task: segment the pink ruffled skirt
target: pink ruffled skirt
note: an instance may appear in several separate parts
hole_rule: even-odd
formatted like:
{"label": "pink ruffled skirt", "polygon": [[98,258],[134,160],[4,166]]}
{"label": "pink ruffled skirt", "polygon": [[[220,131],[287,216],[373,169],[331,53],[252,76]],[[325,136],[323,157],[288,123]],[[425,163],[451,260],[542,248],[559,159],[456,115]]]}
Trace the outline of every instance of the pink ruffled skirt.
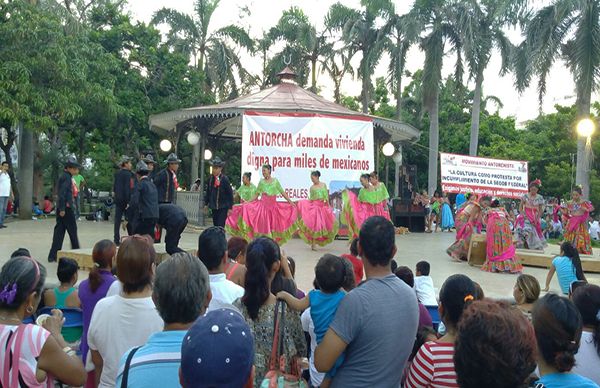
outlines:
{"label": "pink ruffled skirt", "polygon": [[381,216],[389,220],[391,220],[389,212],[386,208],[385,201],[375,204],[360,202],[357,195],[353,192],[349,190],[345,190],[342,194],[343,206],[343,218],[347,224],[352,237],[357,237],[363,223],[371,216]]}
{"label": "pink ruffled skirt", "polygon": [[266,236],[271,238],[280,244],[287,242],[297,230],[297,211],[296,207],[287,203],[277,202],[275,196],[269,196],[263,194],[260,199],[235,206],[232,210],[226,222],[226,229],[230,234],[250,240],[259,236]]}
{"label": "pink ruffled skirt", "polygon": [[300,233],[300,237],[307,243],[323,246],[331,243],[337,234],[339,228],[339,224],[332,209],[329,204],[321,200],[302,200],[297,203],[297,207],[299,215],[298,225]]}

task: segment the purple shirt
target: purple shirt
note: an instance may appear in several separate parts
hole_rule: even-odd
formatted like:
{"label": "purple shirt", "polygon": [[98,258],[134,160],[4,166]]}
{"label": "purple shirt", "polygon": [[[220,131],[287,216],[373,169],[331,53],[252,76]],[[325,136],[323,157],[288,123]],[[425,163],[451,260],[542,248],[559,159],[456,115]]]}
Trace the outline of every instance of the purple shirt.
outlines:
{"label": "purple shirt", "polygon": [[86,361],[88,349],[89,349],[88,345],[87,336],[94,308],[99,300],[105,297],[111,285],[116,279],[109,270],[100,270],[102,281],[95,293],[92,293],[89,283],[89,279],[82,281],[79,287],[79,298],[81,302],[83,317],[83,333],[80,347],[84,365]]}
{"label": "purple shirt", "polygon": [[426,307],[420,303],[418,303],[419,309],[419,327],[427,326],[429,327],[433,327],[432,319]]}

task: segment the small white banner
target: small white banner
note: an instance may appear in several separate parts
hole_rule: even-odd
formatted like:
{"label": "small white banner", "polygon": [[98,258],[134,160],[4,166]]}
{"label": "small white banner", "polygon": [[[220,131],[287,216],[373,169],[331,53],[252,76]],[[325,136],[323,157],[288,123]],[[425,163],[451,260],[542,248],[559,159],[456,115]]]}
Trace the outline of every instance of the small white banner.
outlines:
{"label": "small white banner", "polygon": [[471,192],[479,195],[486,194],[497,197],[512,198],[519,198],[528,192],[528,162],[504,160],[475,157],[453,154],[441,153],[441,177],[442,191],[450,193]]}

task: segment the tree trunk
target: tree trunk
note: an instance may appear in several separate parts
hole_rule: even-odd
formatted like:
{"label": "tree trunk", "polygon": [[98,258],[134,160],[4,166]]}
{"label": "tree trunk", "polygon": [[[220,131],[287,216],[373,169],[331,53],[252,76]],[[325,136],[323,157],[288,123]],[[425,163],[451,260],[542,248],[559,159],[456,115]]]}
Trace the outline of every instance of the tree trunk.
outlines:
{"label": "tree trunk", "polygon": [[369,81],[368,70],[366,64],[363,66],[362,73],[362,112],[366,114],[368,113],[369,93]]}
{"label": "tree trunk", "polygon": [[478,148],[479,127],[480,119],[480,113],[482,93],[483,71],[480,71],[476,78],[476,83],[472,107],[471,130],[470,135],[470,139],[469,156],[477,156]]}
{"label": "tree trunk", "polygon": [[[586,165],[586,144],[587,138],[579,135],[576,130],[577,142],[577,155],[576,178],[576,184],[581,185],[584,198],[589,199],[589,195],[590,191],[589,182],[590,171]],[[578,121],[584,118],[589,118],[591,101],[591,89],[584,91],[577,91],[577,99],[576,103],[577,107],[577,119]]]}
{"label": "tree trunk", "polygon": [[315,93],[317,92],[316,81],[316,68],[317,66],[316,59],[312,59],[311,62],[311,90],[314,94]]}
{"label": "tree trunk", "polygon": [[433,103],[429,110],[429,157],[428,180],[428,194],[433,195],[437,188],[438,174],[438,159],[439,137],[438,107],[439,99],[439,89],[434,92],[435,94]]}
{"label": "tree trunk", "polygon": [[33,132],[29,129],[24,127],[21,122],[19,125],[20,140],[19,155],[19,175],[18,186],[20,195],[19,196],[19,215],[20,219],[31,220],[32,212],[33,182],[34,151],[33,148]]}
{"label": "tree trunk", "polygon": [[[401,103],[402,87],[401,89],[402,74],[404,67],[403,50],[398,50],[397,67],[396,92],[395,94],[396,102],[396,113],[395,118],[399,121],[401,117]],[[396,44],[398,48],[401,47],[402,44],[400,35],[398,35]]]}

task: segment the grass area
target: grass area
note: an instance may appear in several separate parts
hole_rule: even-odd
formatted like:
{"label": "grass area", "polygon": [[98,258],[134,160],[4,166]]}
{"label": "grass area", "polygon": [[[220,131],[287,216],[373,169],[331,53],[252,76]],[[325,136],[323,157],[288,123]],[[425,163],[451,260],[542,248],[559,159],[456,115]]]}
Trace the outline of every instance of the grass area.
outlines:
{"label": "grass area", "polygon": [[[561,244],[563,240],[561,239],[549,239],[546,241],[550,244],[555,244],[559,245]],[[591,240],[591,244],[593,248],[600,248],[600,241],[595,240]]]}

